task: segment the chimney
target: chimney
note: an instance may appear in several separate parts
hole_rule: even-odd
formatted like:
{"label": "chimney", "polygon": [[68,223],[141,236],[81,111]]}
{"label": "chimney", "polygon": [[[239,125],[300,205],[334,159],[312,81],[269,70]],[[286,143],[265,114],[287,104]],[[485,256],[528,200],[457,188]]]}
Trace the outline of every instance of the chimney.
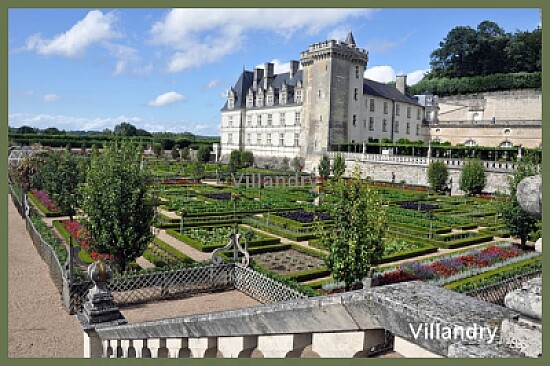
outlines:
{"label": "chimney", "polygon": [[255,69],[254,67],[253,80],[253,89],[254,91],[257,90],[259,85],[258,84],[259,80],[263,77],[263,74],[264,70],[256,67]]}
{"label": "chimney", "polygon": [[299,68],[299,61],[293,60],[291,60],[290,63],[290,78],[293,78],[295,74],[296,74]]}
{"label": "chimney", "polygon": [[396,78],[396,88],[400,93],[405,94],[406,83],[407,77],[406,75],[397,75]]}
{"label": "chimney", "polygon": [[264,66],[264,83],[263,87],[267,90],[274,76],[274,64],[272,63],[265,63]]}

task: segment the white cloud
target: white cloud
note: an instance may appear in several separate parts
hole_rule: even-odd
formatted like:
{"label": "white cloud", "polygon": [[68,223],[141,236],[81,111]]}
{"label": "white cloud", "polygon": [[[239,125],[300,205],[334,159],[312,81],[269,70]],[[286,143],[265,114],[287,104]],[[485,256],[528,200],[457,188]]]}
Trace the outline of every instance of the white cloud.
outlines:
{"label": "white cloud", "polygon": [[158,96],[153,100],[148,103],[149,106],[160,107],[160,106],[164,106],[185,100],[184,96],[176,92],[172,91],[169,92],[165,93]]}
{"label": "white cloud", "polygon": [[[386,66],[374,66],[367,69],[364,74],[364,77],[369,79],[383,83],[387,83],[396,80],[396,76],[397,74],[393,67],[385,65]],[[415,70],[407,74],[407,85],[413,85],[419,82],[423,77],[425,73],[430,70]],[[401,71],[399,74],[403,74]]]}
{"label": "white cloud", "polygon": [[258,30],[271,31],[288,40],[295,34],[304,33],[310,35],[317,34],[323,29],[336,26],[343,21],[352,17],[367,17],[374,11],[367,9],[173,9],[160,21],[155,23],[150,31],[152,43],[169,47],[174,51],[167,64],[166,68],[167,72],[178,72],[185,69],[219,61],[224,56],[235,53],[241,49],[246,39],[245,32]]}
{"label": "white cloud", "polygon": [[63,33],[57,35],[50,39],[44,39],[40,33],[32,35],[27,39],[25,49],[29,51],[35,51],[39,54],[44,55],[58,55],[72,58],[82,56],[87,48],[90,46],[119,36],[118,32],[113,28],[117,19],[115,12],[110,12],[105,14],[98,10],[94,10],[89,12],[84,18],[73,25],[70,29]]}
{"label": "white cloud", "polygon": [[55,94],[47,94],[43,96],[43,101],[46,102],[55,102],[59,100],[60,98],[60,96]]}
{"label": "white cloud", "polygon": [[217,88],[219,84],[219,80],[211,80],[211,82],[210,80],[206,86],[206,89],[212,89]]}
{"label": "white cloud", "polygon": [[390,66],[372,66],[374,67],[367,68],[364,74],[364,77],[378,82],[385,83],[395,80],[396,74],[395,70]]}
{"label": "white cloud", "polygon": [[375,40],[367,43],[366,49],[371,52],[378,53],[387,53],[393,49],[398,47],[405,43],[411,36],[413,36],[416,31],[417,30],[413,30],[397,40]]}
{"label": "white cloud", "polygon": [[328,33],[327,38],[329,40],[335,40],[344,41],[346,38],[350,30],[350,26],[338,26]]}
{"label": "white cloud", "polygon": [[425,70],[418,70],[411,72],[407,74],[407,84],[409,85],[413,85],[419,82],[429,70],[427,69],[423,69]]}

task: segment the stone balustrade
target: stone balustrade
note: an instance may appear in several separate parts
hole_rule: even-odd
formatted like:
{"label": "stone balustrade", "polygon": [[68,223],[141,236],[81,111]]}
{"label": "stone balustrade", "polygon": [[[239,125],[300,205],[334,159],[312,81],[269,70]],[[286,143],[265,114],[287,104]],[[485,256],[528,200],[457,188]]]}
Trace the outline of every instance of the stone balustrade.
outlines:
{"label": "stone balustrade", "polygon": [[[182,357],[200,358],[205,357],[297,357],[306,355],[312,357],[349,357],[368,356],[385,349],[391,348],[405,357],[439,357],[473,355],[480,357],[518,357],[517,353],[498,342],[499,337],[498,328],[503,322],[518,316],[514,311],[420,282],[409,282],[328,296],[297,300],[242,309],[131,324],[97,326],[93,332],[86,332],[85,340],[86,357],[135,357],[139,358]],[[443,327],[471,327],[475,325],[495,328],[495,343],[490,343],[485,339],[463,340],[435,338],[423,335],[414,335],[413,328],[430,324],[438,324]]]}

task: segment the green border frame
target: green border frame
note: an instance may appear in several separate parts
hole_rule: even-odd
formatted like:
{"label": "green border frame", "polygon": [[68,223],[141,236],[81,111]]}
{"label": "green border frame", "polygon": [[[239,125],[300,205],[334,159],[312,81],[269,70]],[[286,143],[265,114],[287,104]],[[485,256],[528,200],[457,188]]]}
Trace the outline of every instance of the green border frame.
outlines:
{"label": "green border frame", "polygon": [[[8,8],[43,7],[61,8],[65,7],[82,8],[125,8],[144,7],[148,8],[191,7],[261,7],[283,8],[296,7],[329,8],[333,7],[366,8],[512,8],[542,8],[543,24],[550,20],[550,16],[544,11],[550,9],[549,3],[542,0],[502,0],[498,1],[482,0],[465,0],[448,4],[441,1],[427,0],[408,1],[404,0],[373,0],[369,1],[345,0],[334,2],[323,0],[303,0],[299,2],[288,0],[281,0],[275,3],[260,3],[248,0],[238,0],[229,3],[222,0],[199,1],[195,0],[186,1],[160,0],[153,2],[142,0],[113,0],[109,1],[103,0],[74,2],[59,0],[52,0],[47,2],[36,0],[7,0],[0,3],[0,47],[4,56],[0,61],[2,87],[0,91],[0,112],[2,110],[0,144],[3,151],[7,151],[7,147],[8,83]],[[7,246],[7,159],[3,158],[0,162],[0,168],[3,177],[0,184],[0,204],[4,209],[0,211],[1,219],[0,233],[2,254],[0,255],[1,281],[2,285],[0,306],[3,328],[0,334],[1,345],[0,358],[3,364],[33,364],[38,363],[48,365],[72,365],[75,361],[71,359],[16,359],[7,357],[8,343],[7,319],[8,315],[7,300],[8,273]],[[197,365],[220,364],[252,364],[258,362],[269,365],[307,365],[326,366],[333,365],[335,361],[330,359],[297,359],[293,360],[279,359],[258,360],[247,359],[231,360],[193,359],[187,362]],[[360,365],[365,362],[374,363],[401,363],[400,359],[373,360],[349,359],[336,360],[341,365]],[[175,360],[145,360],[133,361],[126,359],[117,361],[123,365],[140,364],[174,364]],[[410,360],[406,363],[421,365],[427,363],[439,363],[460,365],[464,360]],[[543,173],[550,167],[550,151],[543,149]],[[108,360],[82,359],[77,361],[83,365],[113,362]],[[489,359],[475,359],[467,362],[484,365],[491,365],[496,361]],[[539,359],[524,361],[532,364],[541,364],[548,356]],[[543,59],[550,59],[549,47],[543,47]],[[505,365],[515,365],[517,360],[498,360]],[[543,107],[543,115],[549,115],[550,110],[547,102]],[[550,215],[550,206],[544,205],[544,216]],[[550,132],[543,128],[543,141],[547,140],[546,135],[550,136]],[[550,337],[543,337],[544,349],[550,341]],[[545,301],[545,314],[549,314],[550,305]],[[543,237],[550,233],[550,228],[543,228]],[[550,326],[550,315],[546,315],[546,328]],[[543,70],[543,86],[548,79]],[[543,195],[550,194],[550,188],[546,187]],[[550,37],[547,31],[543,31],[543,38]]]}

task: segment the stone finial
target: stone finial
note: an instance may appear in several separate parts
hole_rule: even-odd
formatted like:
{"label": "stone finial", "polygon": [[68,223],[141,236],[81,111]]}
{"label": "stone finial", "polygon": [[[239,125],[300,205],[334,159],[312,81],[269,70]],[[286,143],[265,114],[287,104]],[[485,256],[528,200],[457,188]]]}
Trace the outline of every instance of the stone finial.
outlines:
{"label": "stone finial", "polygon": [[516,196],[519,203],[523,210],[539,219],[542,218],[542,175],[537,175],[525,178],[518,184]]}
{"label": "stone finial", "polygon": [[87,274],[95,286],[89,290],[86,301],[83,306],[83,311],[78,317],[81,322],[85,327],[105,323],[109,323],[124,324],[126,321],[120,312],[107,285],[107,281],[113,276],[110,268],[103,260],[98,260],[88,266]]}

